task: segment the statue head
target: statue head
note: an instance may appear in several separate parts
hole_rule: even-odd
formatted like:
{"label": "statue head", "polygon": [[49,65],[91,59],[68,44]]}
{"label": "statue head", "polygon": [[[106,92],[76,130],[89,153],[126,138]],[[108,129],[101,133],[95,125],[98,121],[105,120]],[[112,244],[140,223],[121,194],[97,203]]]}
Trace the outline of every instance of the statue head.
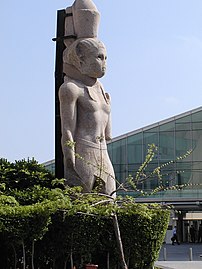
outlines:
{"label": "statue head", "polygon": [[81,72],[80,73],[88,76],[94,78],[100,78],[105,75],[106,67],[106,49],[103,43],[95,38],[83,38],[76,40],[70,47],[67,52],[64,56],[64,62],[65,62],[72,65]]}

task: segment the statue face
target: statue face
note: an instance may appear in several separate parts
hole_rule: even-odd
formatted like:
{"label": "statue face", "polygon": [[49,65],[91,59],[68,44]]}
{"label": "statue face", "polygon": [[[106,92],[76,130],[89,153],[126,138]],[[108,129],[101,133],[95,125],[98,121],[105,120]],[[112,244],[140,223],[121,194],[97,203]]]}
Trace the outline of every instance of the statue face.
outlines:
{"label": "statue face", "polygon": [[90,50],[85,51],[85,52],[81,59],[81,70],[80,68],[81,73],[93,78],[100,78],[105,75],[106,69],[106,50],[104,47],[100,46],[97,48],[95,48],[95,47]]}

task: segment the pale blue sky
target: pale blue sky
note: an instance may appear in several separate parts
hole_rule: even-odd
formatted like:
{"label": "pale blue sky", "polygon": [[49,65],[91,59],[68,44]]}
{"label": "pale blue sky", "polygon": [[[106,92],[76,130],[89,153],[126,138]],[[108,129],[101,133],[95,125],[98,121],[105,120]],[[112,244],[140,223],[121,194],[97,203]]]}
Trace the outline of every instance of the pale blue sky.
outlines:
{"label": "pale blue sky", "polygon": [[[94,0],[101,14],[99,37],[106,45],[108,53],[108,68],[105,77],[101,80],[106,90],[112,95],[112,114],[113,136],[114,137],[201,106],[202,84],[202,0],[196,0]],[[33,1],[23,0],[1,0],[0,19],[0,55],[1,63],[0,67],[1,89],[0,107],[1,121],[0,146],[0,156],[12,161],[33,156],[40,163],[54,158],[54,77],[55,43],[50,40],[55,36],[57,10],[72,5],[73,1],[55,0],[37,0]]]}

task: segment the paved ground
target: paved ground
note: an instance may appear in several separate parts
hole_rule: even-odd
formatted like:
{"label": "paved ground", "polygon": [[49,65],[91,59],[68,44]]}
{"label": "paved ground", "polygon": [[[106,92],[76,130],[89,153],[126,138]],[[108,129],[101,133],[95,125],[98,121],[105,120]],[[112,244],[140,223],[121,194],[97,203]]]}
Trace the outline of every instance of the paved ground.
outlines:
{"label": "paved ground", "polygon": [[160,268],[165,269],[202,269],[202,261],[189,261],[185,262],[181,261],[169,262],[170,261],[166,261],[162,262],[157,262],[154,264]]}
{"label": "paved ground", "polygon": [[[197,243],[193,244],[189,243],[189,244],[174,245],[174,246],[170,244],[164,244],[160,252],[158,262],[155,263],[155,265],[161,267],[159,268],[172,269],[202,269],[202,245],[201,243]],[[190,262],[191,251],[192,253],[193,260],[191,261]],[[164,261],[164,258],[166,258],[166,261]]]}

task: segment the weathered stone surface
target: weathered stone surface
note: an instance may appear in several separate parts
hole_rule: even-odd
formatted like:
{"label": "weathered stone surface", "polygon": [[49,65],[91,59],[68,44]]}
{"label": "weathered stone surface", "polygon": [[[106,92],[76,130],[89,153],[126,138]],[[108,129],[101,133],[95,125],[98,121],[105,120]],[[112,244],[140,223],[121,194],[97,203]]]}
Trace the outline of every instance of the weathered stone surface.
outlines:
{"label": "weathered stone surface", "polygon": [[76,0],[73,5],[72,8],[73,13],[74,23],[75,32],[77,36],[77,38],[82,38],[87,37],[85,38],[92,37],[97,37],[99,21],[100,21],[100,15],[94,3],[90,0]]}
{"label": "weathered stone surface", "polygon": [[[105,74],[106,68],[106,49],[103,43],[97,39],[97,33],[99,17],[98,12],[92,1],[88,0],[76,0],[72,7],[73,13],[73,17],[74,31],[79,38],[71,44],[68,44],[63,56],[64,63],[63,70],[65,74],[65,80],[59,91],[61,121],[62,129],[62,146],[64,158],[64,174],[67,184],[73,186],[82,186],[85,192],[90,192],[99,183],[101,193],[111,194],[115,189],[114,171],[107,151],[106,141],[111,139],[111,120],[110,116],[111,112],[109,94],[105,93],[104,88],[98,80]],[[75,151],[82,159],[75,156],[74,152],[66,144],[67,141],[76,142],[75,147]],[[70,33],[73,28],[71,23],[70,32],[66,29],[66,33]],[[64,27],[68,27],[67,23]]]}

